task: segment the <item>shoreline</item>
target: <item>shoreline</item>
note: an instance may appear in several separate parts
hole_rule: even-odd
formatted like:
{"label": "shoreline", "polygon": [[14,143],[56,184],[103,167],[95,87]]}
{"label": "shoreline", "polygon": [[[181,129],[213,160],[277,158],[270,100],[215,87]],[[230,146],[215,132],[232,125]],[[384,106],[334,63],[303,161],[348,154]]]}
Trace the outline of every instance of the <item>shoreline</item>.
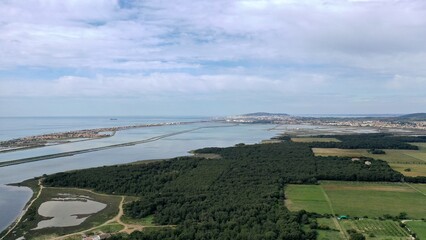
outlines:
{"label": "shoreline", "polygon": [[[213,120],[202,120],[198,121],[178,122],[167,122],[159,123],[143,124],[122,126],[112,127],[106,127],[90,129],[83,129],[72,131],[51,133],[24,137],[1,141],[0,142],[0,154],[10,152],[30,149],[35,148],[39,148],[48,146],[64,144],[91,140],[95,139],[106,138],[114,136],[117,131],[121,131],[131,129],[150,127],[181,125],[209,122],[213,122]],[[72,141],[74,139],[78,139],[80,138],[84,138],[80,140]]]}
{"label": "shoreline", "polygon": [[[24,187],[29,189],[32,193],[31,197],[28,200],[23,207],[23,208],[14,220],[4,229],[0,233],[0,240],[2,240],[12,232],[19,224],[22,220],[22,218],[38,197],[41,193],[41,192],[44,187],[41,182],[44,176],[40,176],[31,179],[27,179],[19,183],[15,183],[5,184],[6,186],[17,187]],[[120,164],[114,164],[117,165],[132,165],[147,164],[174,159],[172,158],[162,158],[158,159],[138,160],[133,162]],[[188,151],[191,157],[197,157],[197,155],[191,151]],[[78,171],[86,168],[80,169],[75,169],[64,172]],[[180,156],[175,156],[178,157]]]}
{"label": "shoreline", "polygon": [[228,127],[235,126],[238,124],[234,124],[226,126],[209,126],[199,127],[182,131],[170,133],[158,136],[152,137],[147,139],[129,142],[116,144],[105,146],[86,149],[59,153],[45,155],[33,157],[19,159],[7,161],[0,162],[0,168],[9,166],[22,164],[39,161],[72,156],[92,152],[100,151],[115,148],[132,146],[142,144],[159,140],[165,138],[198,130],[208,128],[213,128]]}

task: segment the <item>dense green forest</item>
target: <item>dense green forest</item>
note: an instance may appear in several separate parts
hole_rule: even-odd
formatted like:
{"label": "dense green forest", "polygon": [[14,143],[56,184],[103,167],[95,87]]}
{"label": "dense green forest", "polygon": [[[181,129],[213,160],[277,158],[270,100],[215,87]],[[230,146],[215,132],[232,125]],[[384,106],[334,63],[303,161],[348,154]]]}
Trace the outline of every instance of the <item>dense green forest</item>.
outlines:
{"label": "dense green forest", "polygon": [[[395,136],[390,134],[382,133],[374,133],[370,134],[361,134],[339,135],[324,135],[316,136],[314,137],[336,138],[342,142],[316,142],[310,143],[310,147],[331,148],[356,149],[407,149],[418,150],[417,146],[409,144],[411,142],[426,142],[426,136]],[[281,136],[280,139],[285,140],[289,140],[289,136]]]}
{"label": "dense green forest", "polygon": [[287,142],[272,144],[240,145],[227,148],[208,148],[197,150],[196,153],[213,153],[221,155],[221,159],[209,159],[189,157],[183,157],[146,164],[123,165],[95,168],[51,175],[44,178],[44,185],[51,186],[87,188],[111,194],[139,195],[141,199],[125,205],[125,215],[135,218],[142,218],[153,214],[155,223],[178,225],[173,229],[157,231],[136,232],[129,236],[116,236],[115,239],[286,239],[316,239],[316,231],[302,228],[309,220],[304,212],[294,213],[288,211],[283,204],[284,196],[283,188],[286,183],[315,183],[319,180],[398,181],[402,180],[402,175],[394,171],[383,161],[367,159],[373,163],[369,166],[363,163],[366,159],[352,162],[350,158],[326,157],[315,157],[308,144]]}

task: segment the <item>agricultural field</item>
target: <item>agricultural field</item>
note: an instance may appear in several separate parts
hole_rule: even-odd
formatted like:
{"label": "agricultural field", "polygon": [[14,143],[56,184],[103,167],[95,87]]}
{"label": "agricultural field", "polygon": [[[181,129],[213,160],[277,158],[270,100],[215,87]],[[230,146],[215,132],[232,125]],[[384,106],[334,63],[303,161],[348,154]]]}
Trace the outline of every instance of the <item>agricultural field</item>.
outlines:
{"label": "agricultural field", "polygon": [[368,153],[367,149],[349,149],[327,148],[311,148],[316,156],[331,156],[354,157],[367,157],[376,159],[380,159],[385,161],[395,170],[402,173],[406,176],[426,176],[426,143],[412,143],[420,148],[419,150],[400,150],[388,149],[384,150],[387,154],[374,154]]}
{"label": "agricultural field", "polygon": [[422,239],[420,240],[426,239],[426,222],[424,221],[410,221],[406,222],[406,225],[417,235],[418,239]]}
{"label": "agricultural field", "polygon": [[388,240],[398,240],[403,239],[405,240],[410,239],[410,235],[408,231],[404,228],[400,226],[398,221],[386,220],[363,219],[359,220],[344,220],[340,222],[345,230],[353,229],[363,234],[367,239]]}
{"label": "agricultural field", "polygon": [[331,229],[329,230],[317,230],[318,232],[318,240],[345,240],[342,233],[338,230],[337,230],[334,222],[333,219],[329,218],[318,218],[317,221],[319,228],[328,227]]}
{"label": "agricultural field", "polygon": [[[419,219],[426,218],[426,196],[415,189],[422,189],[426,186],[423,184],[416,184],[414,190],[410,185],[399,183],[381,183],[349,182],[324,181],[319,185],[288,185],[285,190],[286,198],[285,204],[292,211],[303,209],[310,212],[325,213],[333,213],[337,214],[361,217],[365,216],[372,217],[380,217],[386,214],[395,216],[402,212],[406,212],[410,218]],[[328,200],[331,205],[332,209],[327,206]],[[325,194],[320,194],[323,190]],[[349,200],[351,204],[348,204]]]}
{"label": "agricultural field", "polygon": [[313,212],[323,214],[331,213],[331,210],[329,204],[326,199],[323,192],[322,187],[318,185],[298,185],[290,184],[285,187],[285,194],[286,198],[285,203],[286,207],[291,211],[298,211],[303,209],[309,212]]}
{"label": "agricultural field", "polygon": [[414,184],[410,183],[409,186],[410,186],[418,191],[424,193],[422,194],[426,195],[426,184]]}
{"label": "agricultural field", "polygon": [[301,142],[305,143],[312,142],[341,142],[341,141],[335,138],[328,138],[310,137],[295,137],[291,138],[291,141],[296,142]]}
{"label": "agricultural field", "polygon": [[415,177],[420,176],[426,176],[426,164],[402,164],[388,163],[391,168],[401,173],[405,176]]}

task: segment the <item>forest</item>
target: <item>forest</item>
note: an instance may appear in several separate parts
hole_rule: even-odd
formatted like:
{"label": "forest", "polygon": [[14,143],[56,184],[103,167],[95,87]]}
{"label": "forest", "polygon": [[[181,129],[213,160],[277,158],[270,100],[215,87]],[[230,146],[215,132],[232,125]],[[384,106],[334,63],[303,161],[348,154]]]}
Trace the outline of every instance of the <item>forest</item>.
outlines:
{"label": "forest", "polygon": [[[166,225],[177,225],[176,228],[152,231],[136,232],[129,235],[117,235],[113,239],[316,239],[316,230],[302,227],[310,222],[305,211],[294,213],[287,210],[283,203],[285,196],[283,189],[286,183],[315,183],[320,180],[389,181],[401,181],[403,176],[389,167],[386,162],[370,159],[363,159],[354,162],[350,158],[330,157],[314,157],[309,144],[286,141],[282,143],[269,144],[241,145],[225,148],[207,148],[196,150],[196,153],[214,153],[222,156],[218,159],[210,159],[191,157],[181,157],[158,162],[102,167],[56,174],[45,177],[44,182],[46,186],[87,188],[110,194],[140,196],[139,200],[125,204],[125,215],[134,218],[142,218],[153,215],[155,224]],[[367,160],[373,164],[366,165]]]}

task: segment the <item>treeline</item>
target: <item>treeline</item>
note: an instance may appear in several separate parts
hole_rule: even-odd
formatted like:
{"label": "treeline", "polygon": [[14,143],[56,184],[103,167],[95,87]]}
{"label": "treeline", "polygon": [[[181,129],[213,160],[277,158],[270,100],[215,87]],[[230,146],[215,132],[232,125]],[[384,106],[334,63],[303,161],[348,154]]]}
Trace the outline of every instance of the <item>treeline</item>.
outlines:
{"label": "treeline", "polygon": [[175,229],[137,233],[127,236],[115,236],[116,239],[287,239],[316,239],[316,230],[302,230],[307,218],[301,213],[290,213],[283,204],[284,196],[284,184],[289,183],[315,183],[319,180],[399,181],[403,175],[394,171],[383,161],[369,159],[372,165],[365,165],[365,158],[354,162],[349,158],[327,157],[315,157],[308,144],[288,142],[273,144],[242,145],[226,148],[208,148],[197,150],[196,153],[213,153],[221,155],[222,159],[211,159],[184,157],[146,164],[125,165],[95,168],[51,175],[43,179],[46,186],[88,188],[107,193],[140,196],[140,200],[125,205],[125,215],[134,218],[142,218],[153,215],[155,223],[163,225],[178,225]]}
{"label": "treeline", "polygon": [[310,143],[310,147],[331,148],[354,149],[407,149],[418,150],[417,146],[409,144],[411,142],[426,142],[426,136],[420,136],[416,137],[412,136],[395,136],[390,134],[382,133],[375,133],[371,134],[361,134],[339,135],[322,135],[318,137],[336,138],[342,142],[316,142]]}

